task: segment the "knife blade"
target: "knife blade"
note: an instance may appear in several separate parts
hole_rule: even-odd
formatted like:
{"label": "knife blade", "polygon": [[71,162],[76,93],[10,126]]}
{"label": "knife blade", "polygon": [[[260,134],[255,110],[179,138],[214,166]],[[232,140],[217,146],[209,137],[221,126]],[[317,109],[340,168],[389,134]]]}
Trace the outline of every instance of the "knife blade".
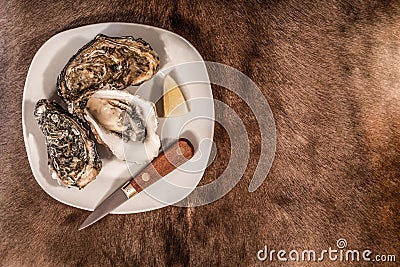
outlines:
{"label": "knife blade", "polygon": [[134,177],[114,192],[99,205],[95,209],[80,226],[77,230],[81,230],[98,221],[126,201],[139,193],[174,170],[194,156],[194,151],[193,146],[188,139],[181,138],[170,146]]}

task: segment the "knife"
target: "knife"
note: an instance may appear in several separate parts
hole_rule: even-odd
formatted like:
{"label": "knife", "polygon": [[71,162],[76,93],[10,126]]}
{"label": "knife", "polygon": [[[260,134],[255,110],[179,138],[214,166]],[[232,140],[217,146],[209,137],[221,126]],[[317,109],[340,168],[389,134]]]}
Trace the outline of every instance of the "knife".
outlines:
{"label": "knife", "polygon": [[95,209],[80,226],[78,230],[81,230],[98,221],[126,201],[139,193],[149,186],[162,178],[193,157],[194,150],[193,146],[188,139],[181,138],[170,146],[135,176],[121,187],[114,192],[99,205]]}

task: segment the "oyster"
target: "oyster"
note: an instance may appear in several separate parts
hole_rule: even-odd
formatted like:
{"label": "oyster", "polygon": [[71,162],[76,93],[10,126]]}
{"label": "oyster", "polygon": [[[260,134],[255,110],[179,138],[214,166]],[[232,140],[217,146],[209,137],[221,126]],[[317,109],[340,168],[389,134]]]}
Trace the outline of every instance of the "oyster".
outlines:
{"label": "oyster", "polygon": [[82,126],[77,119],[65,112],[57,103],[42,99],[37,102],[34,112],[34,116],[46,138],[49,168],[53,178],[57,179],[63,184],[69,186],[75,186],[81,188],[85,187],[89,183],[96,178],[100,171],[102,166],[102,162],[99,158],[94,142],[88,136],[87,132]]}
{"label": "oyster", "polygon": [[124,90],[99,90],[89,96],[84,109],[84,118],[89,124],[96,139],[110,149],[113,154],[119,159],[131,161],[141,164],[152,160],[158,153],[161,143],[156,131],[158,126],[155,110],[155,105],[151,102],[147,101],[136,95],[133,95]]}
{"label": "oyster", "polygon": [[110,37],[100,34],[94,39],[79,50],[69,61],[60,74],[57,81],[58,94],[68,105],[69,112],[82,112],[81,104],[85,105],[85,101],[90,94],[104,87],[108,87],[114,89],[123,89],[131,85],[137,85],[152,77],[156,73],[159,63],[159,59],[157,54],[148,43],[141,39],[135,39],[132,37]]}

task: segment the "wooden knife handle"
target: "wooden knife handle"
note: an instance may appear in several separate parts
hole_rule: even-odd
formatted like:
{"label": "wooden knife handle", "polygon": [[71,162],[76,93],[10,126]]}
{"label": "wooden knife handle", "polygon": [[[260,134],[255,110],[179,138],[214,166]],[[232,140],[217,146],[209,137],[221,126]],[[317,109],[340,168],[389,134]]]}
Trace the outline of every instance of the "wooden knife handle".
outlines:
{"label": "wooden knife handle", "polygon": [[157,157],[138,174],[127,183],[122,189],[129,198],[138,193],[160,179],[168,174],[187,161],[194,156],[194,149],[192,145],[189,140],[181,138],[176,142],[169,147],[162,153]]}

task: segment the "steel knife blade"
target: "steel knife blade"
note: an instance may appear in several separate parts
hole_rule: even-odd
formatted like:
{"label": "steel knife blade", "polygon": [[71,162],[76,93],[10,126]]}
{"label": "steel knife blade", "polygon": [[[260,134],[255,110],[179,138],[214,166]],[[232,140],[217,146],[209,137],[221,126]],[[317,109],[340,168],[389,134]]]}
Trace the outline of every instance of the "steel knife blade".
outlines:
{"label": "steel knife blade", "polygon": [[193,146],[188,139],[181,138],[167,148],[157,157],[134,177],[114,192],[100,204],[95,209],[80,226],[78,230],[81,230],[98,221],[126,201],[171,172],[194,156],[194,151]]}

